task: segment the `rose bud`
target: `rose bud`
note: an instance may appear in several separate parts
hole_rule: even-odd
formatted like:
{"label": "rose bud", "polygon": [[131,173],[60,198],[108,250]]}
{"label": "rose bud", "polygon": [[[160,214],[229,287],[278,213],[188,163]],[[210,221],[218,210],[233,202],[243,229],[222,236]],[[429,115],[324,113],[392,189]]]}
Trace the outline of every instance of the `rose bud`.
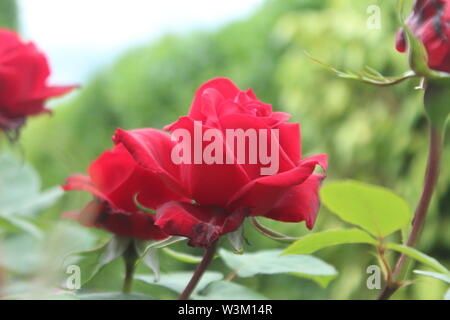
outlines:
{"label": "rose bud", "polygon": [[76,86],[51,86],[47,85],[47,80],[50,74],[50,70],[46,56],[31,42],[23,42],[18,35],[12,31],[0,29],[0,129],[8,133],[11,131],[18,133],[19,129],[25,122],[27,117],[50,111],[45,106],[46,99],[63,95],[73,90]]}
{"label": "rose bud", "polygon": [[[417,38],[422,41],[428,55],[428,65],[430,69],[450,73],[450,44],[449,40],[450,32],[450,0],[416,0],[413,11],[407,19],[406,23]],[[396,47],[399,52],[405,52],[407,49],[407,44],[405,32],[401,29],[397,34]]]}

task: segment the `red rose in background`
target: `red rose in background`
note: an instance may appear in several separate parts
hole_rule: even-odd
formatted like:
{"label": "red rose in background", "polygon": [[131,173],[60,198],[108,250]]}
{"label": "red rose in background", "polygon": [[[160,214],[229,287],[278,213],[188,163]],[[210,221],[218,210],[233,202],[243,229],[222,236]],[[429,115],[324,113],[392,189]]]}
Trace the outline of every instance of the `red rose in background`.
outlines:
{"label": "red rose in background", "polygon": [[[171,158],[171,153],[176,143],[169,135],[153,129],[145,129],[126,131],[118,129],[114,137],[114,142],[124,145],[141,165],[158,174],[168,188],[182,196],[192,199],[192,203],[183,201],[173,201],[166,203],[158,208],[155,224],[168,234],[185,236],[191,239],[190,244],[194,246],[208,247],[222,235],[236,230],[247,216],[260,216],[286,222],[298,222],[305,221],[309,229],[313,227],[319,207],[318,190],[324,175],[313,173],[318,164],[326,170],[327,164],[326,154],[302,159],[299,124],[287,122],[289,115],[285,113],[273,112],[271,106],[258,100],[251,90],[242,91],[227,79],[219,78],[210,81],[200,87],[196,94],[188,116],[182,118],[165,128],[173,132],[178,129],[183,129],[195,136],[195,121],[201,121],[202,131],[213,128],[219,130],[224,138],[227,129],[255,129],[278,130],[279,156],[279,164],[278,173],[271,175],[262,175],[261,170],[264,166],[259,162],[255,164],[238,164],[236,160],[231,164],[206,163],[196,164],[183,163],[176,165]],[[219,138],[225,151],[231,148],[228,140]],[[245,150],[248,160],[250,147]],[[236,150],[232,150],[232,155],[236,158]],[[267,140],[273,138],[269,133]]]}
{"label": "red rose in background", "polygon": [[26,43],[22,41],[16,33],[8,30],[0,29],[0,130],[13,130],[17,131],[23,124],[27,116],[34,115],[48,111],[44,106],[46,99],[53,97],[60,96],[74,89],[74,86],[48,86],[46,82],[50,74],[49,66],[45,55],[37,49],[33,43]]}
{"label": "red rose in background", "polygon": [[[428,64],[431,69],[450,73],[450,0],[416,0],[413,11],[406,22],[416,37],[422,41],[428,53]],[[397,36],[397,50],[401,52],[405,52],[407,48],[406,37],[402,29]]]}
{"label": "red rose in background", "polygon": [[79,175],[70,176],[63,187],[65,191],[76,190],[84,190],[93,194],[96,198],[91,202],[79,213],[69,215],[80,221],[81,224],[88,226],[95,226],[106,230],[123,237],[159,240],[168,237],[161,229],[154,224],[155,216],[149,213],[142,212],[135,204],[134,199],[135,194],[139,203],[148,208],[154,209],[161,204],[168,201],[182,199],[170,191],[163,183],[156,174],[139,166],[125,148],[119,144],[110,151],[106,151],[95,161],[89,166],[89,176]]}

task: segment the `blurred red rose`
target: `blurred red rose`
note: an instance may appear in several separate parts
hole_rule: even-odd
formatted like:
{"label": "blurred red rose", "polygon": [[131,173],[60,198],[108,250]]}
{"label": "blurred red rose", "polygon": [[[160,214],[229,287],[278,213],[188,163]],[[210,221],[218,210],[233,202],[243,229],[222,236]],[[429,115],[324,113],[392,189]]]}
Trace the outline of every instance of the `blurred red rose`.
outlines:
{"label": "blurred red rose", "polygon": [[95,161],[89,166],[89,176],[81,175],[71,175],[62,189],[67,191],[76,190],[83,190],[92,193],[95,199],[91,202],[80,212],[68,216],[76,219],[83,225],[101,228],[123,237],[159,240],[168,237],[161,229],[154,224],[155,215],[141,211],[135,204],[134,195],[141,205],[147,208],[154,209],[161,204],[168,201],[181,199],[181,197],[171,192],[163,183],[156,174],[138,165],[133,158],[123,146],[119,144],[110,151],[106,151]]}
{"label": "blurred red rose", "polygon": [[0,130],[10,130],[17,131],[24,123],[27,116],[34,115],[48,111],[44,106],[46,99],[53,97],[60,96],[74,89],[74,86],[48,86],[46,82],[50,74],[49,66],[45,55],[32,43],[26,43],[21,40],[18,34],[8,30],[0,29]]}
{"label": "blurred red rose", "polygon": [[[413,11],[410,15],[406,22],[409,27],[418,39],[422,41],[428,53],[428,64],[431,69],[450,73],[450,0],[416,0]],[[397,36],[397,50],[401,52],[405,52],[407,48],[406,36],[401,29]]]}
{"label": "blurred red rose", "polygon": [[[326,154],[302,159],[299,123],[286,123],[290,115],[279,112],[272,112],[272,107],[258,100],[251,90],[241,91],[229,79],[219,78],[206,83],[197,91],[188,116],[182,117],[176,122],[165,128],[172,132],[181,129],[195,136],[196,127],[200,122],[202,133],[212,128],[219,132],[215,142],[231,153],[233,164],[227,164],[223,155],[223,163],[187,163],[175,164],[170,154],[178,141],[154,129],[143,129],[127,131],[118,129],[114,137],[114,142],[124,145],[141,165],[158,174],[170,189],[187,198],[192,199],[192,203],[181,201],[171,201],[157,208],[156,224],[169,234],[185,236],[191,239],[190,244],[194,246],[208,247],[222,235],[236,230],[247,216],[262,216],[283,222],[296,222],[305,221],[309,229],[313,227],[319,207],[318,190],[324,175],[313,173],[318,164],[326,170],[327,164]],[[258,133],[263,129],[268,132],[265,143],[275,139],[279,146],[278,169],[276,173],[271,175],[262,175],[261,169],[267,167],[260,161],[252,164],[236,162],[236,150],[225,137],[228,129],[255,129]],[[248,143],[245,150],[245,159],[250,159],[252,147]],[[278,137],[273,135],[271,129],[278,129]],[[203,140],[202,144],[203,150],[208,143]],[[190,154],[196,152],[193,145]]]}

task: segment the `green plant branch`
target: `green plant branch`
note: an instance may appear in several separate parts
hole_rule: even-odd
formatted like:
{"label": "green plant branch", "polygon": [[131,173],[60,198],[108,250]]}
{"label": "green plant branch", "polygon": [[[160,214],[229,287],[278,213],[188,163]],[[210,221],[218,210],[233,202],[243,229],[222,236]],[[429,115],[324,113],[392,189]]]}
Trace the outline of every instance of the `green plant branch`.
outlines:
{"label": "green plant branch", "polygon": [[[443,131],[430,123],[430,137],[428,161],[427,166],[422,194],[415,213],[411,232],[408,238],[407,245],[410,247],[414,247],[417,243],[424,226],[427,214],[438,179],[439,175],[442,154],[443,136]],[[405,254],[401,254],[395,266],[393,273],[393,280],[390,284],[388,281],[385,287],[378,297],[379,300],[388,300],[401,286],[400,278],[404,271],[405,263],[407,261],[407,257]]]}
{"label": "green plant branch", "polygon": [[381,240],[380,243],[377,247],[378,254],[380,262],[383,266],[383,268],[385,272],[385,280],[387,284],[387,285],[391,285],[393,283],[393,279],[392,270],[389,263],[386,258],[385,252],[386,250],[383,246],[383,244]]}

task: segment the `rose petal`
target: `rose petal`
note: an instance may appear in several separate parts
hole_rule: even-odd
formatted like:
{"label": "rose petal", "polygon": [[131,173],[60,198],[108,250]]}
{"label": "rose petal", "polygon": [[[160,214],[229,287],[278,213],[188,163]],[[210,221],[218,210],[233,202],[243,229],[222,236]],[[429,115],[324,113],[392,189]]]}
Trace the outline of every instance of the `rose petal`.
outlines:
{"label": "rose petal", "polygon": [[112,140],[117,144],[122,143],[137,162],[145,168],[150,170],[154,173],[158,174],[167,186],[176,193],[184,196],[189,197],[189,190],[181,184],[180,168],[171,158],[171,153],[176,143],[170,139],[170,135],[162,131],[154,129],[142,129],[126,131],[118,128]]}
{"label": "rose petal", "polygon": [[321,165],[325,170],[327,165],[326,160],[326,155],[319,155],[302,160],[298,166],[292,170],[275,175],[263,177],[250,182],[236,193],[232,198],[228,204],[228,208],[252,208],[252,215],[263,215],[269,211],[270,211],[282,194],[292,187],[301,184],[309,178],[313,173],[316,166]]}
{"label": "rose petal", "polygon": [[69,177],[66,181],[66,183],[61,187],[66,191],[70,191],[74,190],[81,191],[87,191],[98,197],[103,199],[108,200],[108,197],[92,185],[90,177],[80,174],[74,174]]}
{"label": "rose petal", "polygon": [[203,120],[204,110],[202,106],[205,93],[210,95],[212,89],[219,93],[225,99],[234,99],[241,90],[229,79],[225,78],[216,78],[207,82],[200,87],[196,92],[189,114],[190,117],[196,120]]}
{"label": "rose petal", "polygon": [[[234,158],[234,164],[226,164],[226,146],[221,135],[221,131],[217,130],[219,142],[217,143],[221,146],[223,153],[221,160],[222,163],[206,163],[203,152],[210,142],[202,142],[200,150],[201,164],[195,164],[194,155],[196,151],[194,146],[195,138],[194,120],[188,117],[182,117],[174,129],[178,129],[178,126],[189,132],[191,139],[191,163],[187,164],[181,163],[180,168],[182,175],[182,184],[189,187],[191,198],[200,204],[205,205],[214,205],[224,207],[234,193],[243,186],[248,183],[249,179],[241,165],[237,164]],[[206,130],[212,129],[201,125],[202,137]]]}
{"label": "rose petal", "polygon": [[320,185],[325,176],[318,174],[312,174],[306,181],[299,185],[294,186],[286,190],[280,198],[276,202],[269,212],[263,214],[264,217],[284,222],[297,222],[306,221],[306,224],[309,229],[313,228],[320,206],[319,196],[318,193]]}
{"label": "rose petal", "polygon": [[[259,147],[261,130],[265,130],[267,139],[266,142],[267,150],[271,150],[272,140],[272,129],[278,129],[276,128],[269,128],[261,118],[257,118],[253,116],[242,114],[230,114],[220,118],[221,128],[226,136],[226,130],[242,130],[245,132],[248,130],[256,132],[257,142],[257,154],[255,155],[257,159],[257,164],[249,164],[249,153],[251,149],[249,147],[248,139],[246,139],[246,145],[245,149],[246,153],[245,158],[245,164],[241,165],[252,180],[261,176],[261,168],[270,166],[268,165],[262,165],[261,162]],[[294,168],[296,164],[291,159],[285,151],[283,147],[283,144],[290,147],[295,144],[297,139],[295,134],[292,138],[294,141],[290,144],[286,142],[281,143],[280,141],[281,137],[285,138],[285,132],[279,131],[279,138],[274,140],[276,148],[278,146],[279,156],[275,161],[278,161],[278,172],[288,171]],[[300,145],[297,145],[297,150],[293,155],[295,160],[299,152]],[[283,131],[289,130],[289,127],[283,127]],[[234,154],[236,156],[236,145],[235,147]]]}
{"label": "rose petal", "polygon": [[92,184],[99,190],[106,195],[110,202],[120,209],[127,212],[139,211],[134,202],[134,196],[138,194],[138,201],[144,206],[148,208],[154,209],[159,205],[167,201],[182,199],[181,197],[174,193],[166,187],[161,178],[155,173],[140,166],[134,159],[122,144],[118,144],[110,151],[106,151],[95,161],[90,165],[89,172],[92,180]]}

